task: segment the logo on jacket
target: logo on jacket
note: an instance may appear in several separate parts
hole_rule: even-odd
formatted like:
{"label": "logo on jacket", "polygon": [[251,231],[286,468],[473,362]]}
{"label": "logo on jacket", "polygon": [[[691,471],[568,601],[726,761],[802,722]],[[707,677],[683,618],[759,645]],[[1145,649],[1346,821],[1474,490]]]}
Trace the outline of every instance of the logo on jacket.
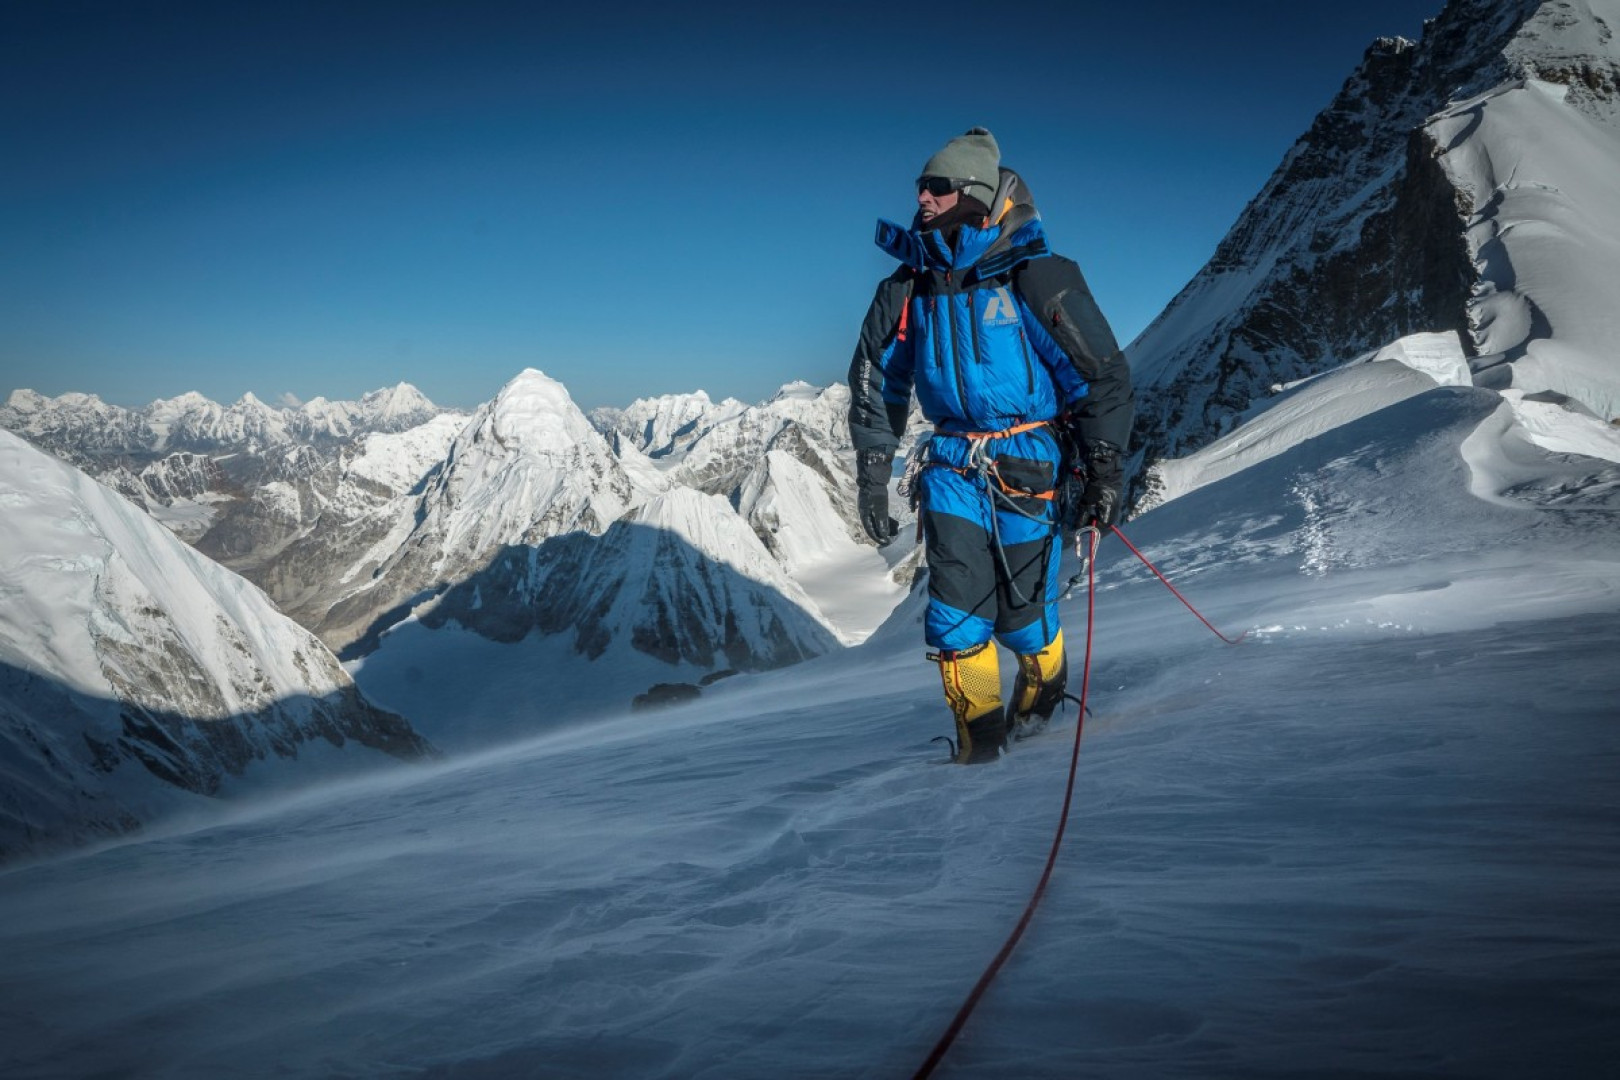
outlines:
{"label": "logo on jacket", "polygon": [[1001,286],[989,294],[985,311],[982,321],[985,326],[1003,326],[1015,324],[1020,320],[1016,305],[1007,287]]}

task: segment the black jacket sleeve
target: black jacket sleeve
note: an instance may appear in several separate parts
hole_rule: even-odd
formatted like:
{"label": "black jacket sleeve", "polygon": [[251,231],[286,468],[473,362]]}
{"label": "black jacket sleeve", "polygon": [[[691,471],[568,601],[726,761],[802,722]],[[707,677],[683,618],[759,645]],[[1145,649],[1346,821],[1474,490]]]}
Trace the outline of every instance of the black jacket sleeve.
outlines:
{"label": "black jacket sleeve", "polygon": [[1075,262],[1056,255],[1031,259],[1021,265],[1014,278],[1020,294],[1051,336],[1061,346],[1089,386],[1089,393],[1079,406],[1076,423],[1083,441],[1103,440],[1122,450],[1127,447],[1134,415],[1134,393],[1128,363]]}
{"label": "black jacket sleeve", "polygon": [[884,373],[881,362],[900,325],[901,314],[911,294],[911,274],[903,267],[880,283],[863,322],[848,376],[851,393],[849,420],[851,437],[856,451],[879,450],[893,455],[905,430],[909,408],[909,392],[906,401],[898,404],[886,402],[883,395]]}

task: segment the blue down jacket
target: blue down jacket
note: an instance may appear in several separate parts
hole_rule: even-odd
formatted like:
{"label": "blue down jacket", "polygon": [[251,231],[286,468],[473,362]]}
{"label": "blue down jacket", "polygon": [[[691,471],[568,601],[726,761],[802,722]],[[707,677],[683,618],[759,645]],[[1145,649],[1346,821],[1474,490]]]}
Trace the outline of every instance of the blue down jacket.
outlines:
{"label": "blue down jacket", "polygon": [[1040,218],[1031,218],[1004,237],[1001,226],[959,228],[953,249],[939,232],[906,230],[891,222],[879,222],[877,243],[900,261],[909,273],[910,294],[893,336],[875,361],[881,370],[881,394],[886,412],[906,408],[914,391],[924,416],[944,432],[991,432],[1030,422],[1052,420],[1087,396],[1087,385],[1074,364],[1033,313],[1013,278],[1022,263],[1050,256]]}

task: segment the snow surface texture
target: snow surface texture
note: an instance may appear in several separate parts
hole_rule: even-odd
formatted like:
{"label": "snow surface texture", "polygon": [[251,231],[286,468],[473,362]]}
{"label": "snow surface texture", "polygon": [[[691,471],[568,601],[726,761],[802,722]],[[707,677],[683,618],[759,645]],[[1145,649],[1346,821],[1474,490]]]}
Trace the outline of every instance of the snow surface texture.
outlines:
{"label": "snow surface texture", "polygon": [[[1220,627],[1251,632],[1236,649],[1217,642],[1112,539],[1100,558],[1092,700],[1071,828],[1055,879],[1030,931],[947,1059],[940,1076],[1233,1077],[1263,1075],[1595,1076],[1620,1053],[1620,953],[1613,934],[1620,889],[1614,653],[1620,646],[1620,469],[1536,447],[1496,393],[1468,387],[1412,388],[1404,364],[1351,364],[1294,391],[1347,405],[1341,425],[1298,428],[1293,443],[1130,524],[1129,533]],[[933,667],[922,660],[917,596],[864,645],[785,670],[716,683],[694,707],[579,726],[438,766],[251,807],[212,827],[172,832],[0,874],[0,1071],[7,1075],[728,1077],[902,1076],[918,1065],[1018,916],[1044,861],[1061,798],[1075,716],[986,768],[934,767],[945,718]],[[1085,594],[1064,604],[1078,684]],[[1403,389],[1363,409],[1369,375]],[[523,653],[484,653],[495,682]]]}

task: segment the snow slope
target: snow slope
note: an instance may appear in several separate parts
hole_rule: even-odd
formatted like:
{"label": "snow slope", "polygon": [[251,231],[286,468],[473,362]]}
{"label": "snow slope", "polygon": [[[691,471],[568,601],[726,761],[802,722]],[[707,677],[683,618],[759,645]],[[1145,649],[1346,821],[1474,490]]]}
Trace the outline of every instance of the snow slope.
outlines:
{"label": "snow slope", "polygon": [[[1620,641],[1620,468],[1537,447],[1499,394],[1467,386],[1414,386],[1404,364],[1364,362],[1321,376],[1293,393],[1354,402],[1340,423],[1277,436],[1269,456],[1190,490],[1126,529],[1218,626],[1250,633],[1235,649],[1216,641],[1112,538],[1099,559],[1092,700],[1069,836],[1043,908],[938,1075],[967,1077],[1600,1076],[1620,1052],[1620,954],[1613,932],[1620,901],[1620,728],[1613,723]],[[923,660],[915,597],[863,645],[775,673],[724,680],[690,708],[573,726],[405,777],[370,780],[241,810],[233,819],[0,874],[0,1070],[11,1076],[235,1077],[264,1075],[642,1077],[895,1076],[916,1068],[1013,924],[1039,874],[1061,801],[1074,715],[991,767],[934,767],[946,723],[934,668]],[[1078,684],[1085,592],[1065,602]],[[1367,405],[1377,375],[1400,388]]]}
{"label": "snow slope", "polygon": [[[131,828],[165,811],[190,805],[185,793],[211,796],[234,784],[250,767],[263,774],[268,762],[312,756],[318,744],[350,748],[346,757],[357,767],[380,751],[400,757],[420,757],[430,749],[403,721],[368,704],[322,643],[277,611],[260,590],[189,548],[133,504],[9,432],[0,432],[0,779],[0,858]],[[287,780],[297,779],[301,765],[281,767]]]}
{"label": "snow slope", "polygon": [[[1331,383],[1333,393],[1323,394],[1315,376],[1276,389],[1280,396],[1268,399],[1248,411],[1246,420],[1266,413],[1264,422],[1251,422],[1190,456],[1154,464],[1147,494],[1137,508],[1140,513],[1291,448],[1303,438],[1317,434],[1439,385],[1472,385],[1467,362],[1455,333],[1414,335],[1353,361]],[[1394,362],[1378,368],[1367,367],[1382,361]]]}

